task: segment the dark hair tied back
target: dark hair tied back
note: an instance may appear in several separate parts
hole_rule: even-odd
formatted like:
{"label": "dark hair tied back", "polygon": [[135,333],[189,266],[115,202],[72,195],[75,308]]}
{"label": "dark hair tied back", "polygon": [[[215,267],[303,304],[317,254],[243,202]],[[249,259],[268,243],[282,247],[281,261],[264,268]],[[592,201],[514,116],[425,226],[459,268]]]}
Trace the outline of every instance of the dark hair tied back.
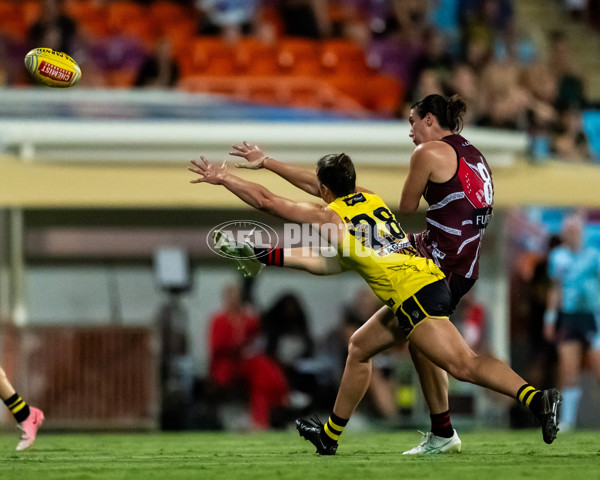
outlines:
{"label": "dark hair tied back", "polygon": [[463,127],[463,117],[466,112],[466,104],[458,95],[454,95],[448,98],[437,94],[432,94],[413,104],[411,108],[415,109],[420,118],[424,118],[429,113],[436,117],[440,126],[445,129],[449,130],[453,133],[459,133]]}
{"label": "dark hair tied back", "polygon": [[337,196],[344,196],[354,192],[355,188],[356,175],[353,163],[349,156],[344,153],[327,155],[321,158],[317,164],[317,176],[320,182],[327,187]]}
{"label": "dark hair tied back", "polygon": [[447,118],[450,129],[453,133],[458,133],[462,130],[463,126],[463,117],[466,112],[466,104],[458,95],[454,95],[447,99]]}

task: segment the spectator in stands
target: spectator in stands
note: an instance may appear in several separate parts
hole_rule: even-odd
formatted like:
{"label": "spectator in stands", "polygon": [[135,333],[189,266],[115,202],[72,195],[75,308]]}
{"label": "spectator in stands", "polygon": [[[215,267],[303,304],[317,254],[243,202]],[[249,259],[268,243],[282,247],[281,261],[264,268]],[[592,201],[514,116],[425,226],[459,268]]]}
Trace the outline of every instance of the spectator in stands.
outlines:
{"label": "spectator in stands", "polygon": [[305,311],[298,297],[292,293],[286,293],[279,297],[275,302],[262,316],[262,328],[266,338],[266,354],[272,358],[282,367],[292,391],[296,394],[301,393],[306,399],[310,398],[315,394],[318,387],[316,383],[317,374],[311,366],[311,361],[314,355],[314,342]]}
{"label": "spectator in stands", "polygon": [[332,26],[329,14],[329,0],[278,0],[278,11],[284,27],[284,35],[296,37],[301,37],[319,39],[328,38],[332,36]]}
{"label": "spectator in stands", "polygon": [[563,6],[565,10],[572,19],[579,21],[584,20],[586,16],[588,5],[588,0],[563,0]]}
{"label": "spectator in stands", "polygon": [[465,125],[473,125],[479,118],[483,107],[482,102],[480,84],[480,79],[469,65],[462,63],[458,63],[454,67],[451,73],[450,78],[445,88],[446,96],[450,96],[457,94],[464,100],[467,106],[467,111],[463,119]]}
{"label": "spectator in stands", "polygon": [[178,82],[180,73],[178,64],[173,56],[171,44],[169,38],[163,37],[157,41],[152,52],[146,56],[138,72],[134,85],[137,87],[144,87],[165,88],[174,87]]}
{"label": "spectator in stands", "polygon": [[485,108],[480,110],[477,124],[488,127],[518,130],[525,130],[528,126],[528,111],[531,107],[532,99],[531,93],[521,85],[521,69],[515,62],[507,61],[492,61],[485,66],[480,75],[479,80],[481,100],[480,105]]}
{"label": "spectator in stands", "polygon": [[552,153],[559,159],[571,162],[585,162],[590,161],[590,152],[586,134],[583,128],[581,111],[573,108],[562,111],[560,114],[558,126],[553,138],[552,149]]}
{"label": "spectator in stands", "polygon": [[401,30],[396,26],[379,35],[373,35],[372,39],[366,49],[368,61],[370,65],[381,73],[395,78],[405,86],[408,93],[414,87],[417,81],[415,74],[415,66],[417,59],[421,55],[423,50],[422,39],[422,33],[418,26],[409,26],[408,29]]}
{"label": "spectator in stands", "polygon": [[200,25],[199,32],[202,35],[220,35],[228,42],[234,43],[240,39],[243,35],[247,35],[253,32],[255,26],[254,24],[260,5],[260,0],[196,0],[197,7],[202,14],[203,23]]}
{"label": "spectator in stands", "polygon": [[74,55],[74,50],[76,46],[77,29],[76,22],[65,13],[65,0],[43,0],[41,12],[38,19],[31,26],[28,33],[28,41],[30,48],[34,48],[42,46],[64,52],[70,55]]}
{"label": "spectator in stands", "polygon": [[460,15],[461,0],[435,0],[429,4],[429,9],[428,14],[429,22],[446,40],[448,49],[454,56],[460,53]]}
{"label": "spectator in stands", "polygon": [[462,0],[461,6],[462,10],[461,20],[464,52],[469,45],[475,44],[479,45],[481,49],[491,56],[495,56],[500,59],[515,57],[516,50],[515,46],[514,11],[512,0]]}
{"label": "spectator in stands", "polygon": [[[434,70],[439,78],[440,82],[444,83],[448,82],[455,64],[455,59],[447,49],[445,39],[441,33],[432,28],[428,28],[424,30],[422,38],[423,42],[423,49],[416,59],[414,68],[417,79],[425,69]],[[418,95],[417,98],[422,98],[427,95]]]}
{"label": "spectator in stands", "polygon": [[586,105],[585,90],[585,83],[583,70],[580,66],[576,64],[575,55],[564,32],[560,31],[554,31],[549,34],[548,57],[547,62],[556,76],[558,85],[554,105],[560,111],[568,109],[581,109]]}
{"label": "spectator in stands", "polygon": [[285,376],[278,364],[265,354],[260,342],[261,332],[259,316],[247,305],[243,303],[241,288],[236,285],[229,285],[224,288],[223,297],[223,309],[212,316],[209,325],[209,379],[218,397],[239,393],[240,386],[248,394],[253,429],[268,429],[277,411],[287,406],[289,391]]}

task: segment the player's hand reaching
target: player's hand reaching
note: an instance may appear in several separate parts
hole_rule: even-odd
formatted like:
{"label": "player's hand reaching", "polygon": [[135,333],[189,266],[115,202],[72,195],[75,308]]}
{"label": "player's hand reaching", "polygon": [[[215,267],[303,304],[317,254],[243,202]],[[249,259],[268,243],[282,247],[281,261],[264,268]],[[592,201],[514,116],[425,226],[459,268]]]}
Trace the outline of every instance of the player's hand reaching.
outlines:
{"label": "player's hand reaching", "polygon": [[264,161],[271,157],[266,156],[262,150],[256,145],[251,144],[245,141],[240,145],[234,145],[232,146],[236,151],[230,152],[230,155],[240,157],[246,159],[248,163],[241,163],[235,164],[235,167],[256,170],[264,167]]}
{"label": "player's hand reaching", "polygon": [[200,156],[200,160],[191,160],[191,166],[187,169],[189,170],[201,176],[201,177],[191,181],[191,183],[207,183],[215,185],[221,184],[227,174],[227,159],[220,166],[217,164],[208,162],[204,156]]}

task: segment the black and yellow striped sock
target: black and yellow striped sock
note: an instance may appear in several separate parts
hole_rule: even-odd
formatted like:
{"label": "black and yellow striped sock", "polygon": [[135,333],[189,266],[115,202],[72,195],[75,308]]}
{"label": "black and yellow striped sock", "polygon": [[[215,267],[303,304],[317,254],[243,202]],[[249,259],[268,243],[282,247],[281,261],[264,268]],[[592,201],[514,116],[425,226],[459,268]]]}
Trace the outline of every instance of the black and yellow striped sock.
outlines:
{"label": "black and yellow striped sock", "polygon": [[518,390],[516,398],[522,404],[528,407],[535,415],[540,414],[542,409],[542,392],[536,389],[532,386],[528,384],[525,384]]}
{"label": "black and yellow striped sock", "polygon": [[11,412],[18,423],[20,423],[28,417],[30,413],[30,409],[26,402],[16,393],[4,401],[5,404]]}
{"label": "black and yellow striped sock", "polygon": [[327,444],[337,443],[346,426],[348,422],[348,419],[343,419],[339,417],[332,413],[325,425],[321,433],[322,440]]}

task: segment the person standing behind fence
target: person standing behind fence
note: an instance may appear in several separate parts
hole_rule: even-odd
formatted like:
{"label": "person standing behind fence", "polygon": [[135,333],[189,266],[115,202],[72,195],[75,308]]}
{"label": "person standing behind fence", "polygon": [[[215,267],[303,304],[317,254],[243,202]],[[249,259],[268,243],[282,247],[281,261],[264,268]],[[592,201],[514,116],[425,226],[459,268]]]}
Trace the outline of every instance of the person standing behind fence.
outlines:
{"label": "person standing behind fence", "polygon": [[544,315],[544,335],[547,340],[556,341],[558,354],[558,383],[563,392],[563,405],[560,412],[560,426],[562,432],[575,428],[581,395],[580,380],[582,359],[588,349],[593,372],[600,382],[600,329],[598,325],[600,314],[600,250],[583,246],[582,236],[584,227],[584,217],[577,213],[567,217],[564,221],[562,231],[563,244],[554,249],[549,255],[548,270],[552,284],[548,293],[547,309]]}

